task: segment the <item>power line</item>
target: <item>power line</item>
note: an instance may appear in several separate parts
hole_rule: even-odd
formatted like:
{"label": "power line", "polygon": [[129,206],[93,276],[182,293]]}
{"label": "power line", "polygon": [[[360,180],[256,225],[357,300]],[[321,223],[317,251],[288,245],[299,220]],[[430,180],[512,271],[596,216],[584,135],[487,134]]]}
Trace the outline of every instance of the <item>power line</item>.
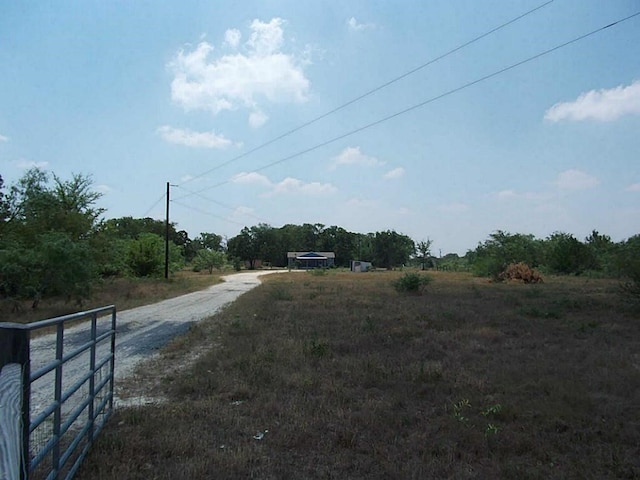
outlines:
{"label": "power line", "polygon": [[244,226],[242,223],[217,215],[214,214],[201,209],[196,208],[177,201],[176,200],[172,200],[171,202],[177,205],[179,205],[190,210],[196,211],[196,212],[216,218],[220,219],[227,222],[235,224]]}
{"label": "power line", "polygon": [[[252,173],[261,171],[276,165],[306,154],[343,139],[415,110],[448,96],[480,83],[535,60],[558,50],[585,39],[613,26],[620,24],[640,15],[640,11],[568,41],[489,74],[455,88],[407,108],[355,129],[317,144],[313,146],[277,160],[252,171]],[[223,181],[194,193],[194,194],[221,186],[231,182],[231,180]]]}
{"label": "power line", "polygon": [[[187,189],[183,187],[177,186],[181,189],[187,191],[190,195],[194,195],[204,200],[215,204],[232,211],[236,210],[237,208],[205,196],[198,192],[194,192]],[[244,214],[251,217],[252,217],[264,223],[268,223],[267,221],[257,216],[248,212]],[[184,196],[180,198],[185,198]],[[187,206],[182,204],[180,205]]]}
{"label": "power line", "polygon": [[393,79],[366,92],[351,100],[280,135],[245,152],[226,161],[183,182],[183,184],[199,178],[268,146],[337,112],[381,90],[391,85],[464,48],[539,10],[555,1],[550,0],[545,3],[538,6],[494,28],[448,51]]}
{"label": "power line", "polygon": [[166,198],[166,193],[163,193],[153,205],[143,214],[142,218],[145,218],[160,202]]}

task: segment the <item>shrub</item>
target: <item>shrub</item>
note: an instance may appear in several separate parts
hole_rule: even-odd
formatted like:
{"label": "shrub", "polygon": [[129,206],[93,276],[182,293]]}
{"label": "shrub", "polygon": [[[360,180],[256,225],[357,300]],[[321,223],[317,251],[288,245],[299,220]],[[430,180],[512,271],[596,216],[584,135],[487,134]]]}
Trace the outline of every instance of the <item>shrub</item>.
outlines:
{"label": "shrub", "polygon": [[544,283],[540,273],[533,269],[523,262],[510,264],[498,277],[498,281],[517,280],[521,281],[524,283]]}
{"label": "shrub", "polygon": [[410,293],[421,293],[432,280],[432,278],[427,275],[410,272],[405,274],[401,277],[392,283],[396,291],[403,293],[405,292]]}

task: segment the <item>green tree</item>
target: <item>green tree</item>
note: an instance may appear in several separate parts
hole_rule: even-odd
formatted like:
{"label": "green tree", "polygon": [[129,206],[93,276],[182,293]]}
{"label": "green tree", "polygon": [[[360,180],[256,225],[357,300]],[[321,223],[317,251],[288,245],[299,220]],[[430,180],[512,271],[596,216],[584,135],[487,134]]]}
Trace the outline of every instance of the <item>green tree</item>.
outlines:
{"label": "green tree", "polygon": [[212,274],[214,268],[217,269],[221,269],[225,265],[226,261],[224,253],[219,251],[204,249],[200,249],[194,259],[194,268],[196,271],[205,270]]}
{"label": "green tree", "polygon": [[416,245],[416,249],[417,257],[421,264],[421,269],[425,271],[427,261],[431,255],[431,250],[432,240],[428,239],[418,242]]}
{"label": "green tree", "polygon": [[157,277],[162,275],[164,271],[164,262],[165,242],[161,236],[151,233],[144,233],[139,235],[137,239],[130,240],[128,245],[127,258],[127,265],[130,271],[134,276],[141,277]]}
{"label": "green tree", "polygon": [[593,267],[594,261],[591,250],[584,244],[578,240],[573,235],[563,232],[555,232],[545,241],[546,259],[545,263],[548,269],[553,273],[568,274],[579,274]]}
{"label": "green tree", "polygon": [[393,231],[389,230],[382,232],[376,232],[373,243],[374,249],[374,264],[379,267],[390,269],[406,264],[415,252],[415,245],[412,239],[407,236]]}
{"label": "green tree", "polygon": [[474,250],[467,253],[466,257],[472,268],[473,273],[478,276],[488,276],[496,278],[509,264],[523,262],[532,267],[536,267],[540,264],[542,256],[542,243],[532,235],[512,234],[499,230],[490,235],[488,239]]}

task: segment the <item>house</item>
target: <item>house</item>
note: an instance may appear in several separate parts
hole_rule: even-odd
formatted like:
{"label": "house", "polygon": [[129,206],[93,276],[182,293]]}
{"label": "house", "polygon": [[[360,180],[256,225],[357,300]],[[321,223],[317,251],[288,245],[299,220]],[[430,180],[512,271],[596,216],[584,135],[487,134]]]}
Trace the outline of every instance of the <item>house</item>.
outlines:
{"label": "house", "polygon": [[332,267],[335,262],[335,252],[287,252],[288,268],[293,269],[304,269],[325,268]]}

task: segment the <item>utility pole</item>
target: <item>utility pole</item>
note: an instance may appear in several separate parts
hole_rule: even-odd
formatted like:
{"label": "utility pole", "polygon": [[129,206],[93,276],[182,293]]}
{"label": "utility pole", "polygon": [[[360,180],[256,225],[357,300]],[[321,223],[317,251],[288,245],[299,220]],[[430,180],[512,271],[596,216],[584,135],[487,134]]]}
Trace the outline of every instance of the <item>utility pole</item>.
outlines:
{"label": "utility pole", "polygon": [[166,182],[166,211],[165,234],[165,261],[164,278],[168,280],[169,274],[169,232],[170,228],[169,217],[170,190],[170,182]]}

